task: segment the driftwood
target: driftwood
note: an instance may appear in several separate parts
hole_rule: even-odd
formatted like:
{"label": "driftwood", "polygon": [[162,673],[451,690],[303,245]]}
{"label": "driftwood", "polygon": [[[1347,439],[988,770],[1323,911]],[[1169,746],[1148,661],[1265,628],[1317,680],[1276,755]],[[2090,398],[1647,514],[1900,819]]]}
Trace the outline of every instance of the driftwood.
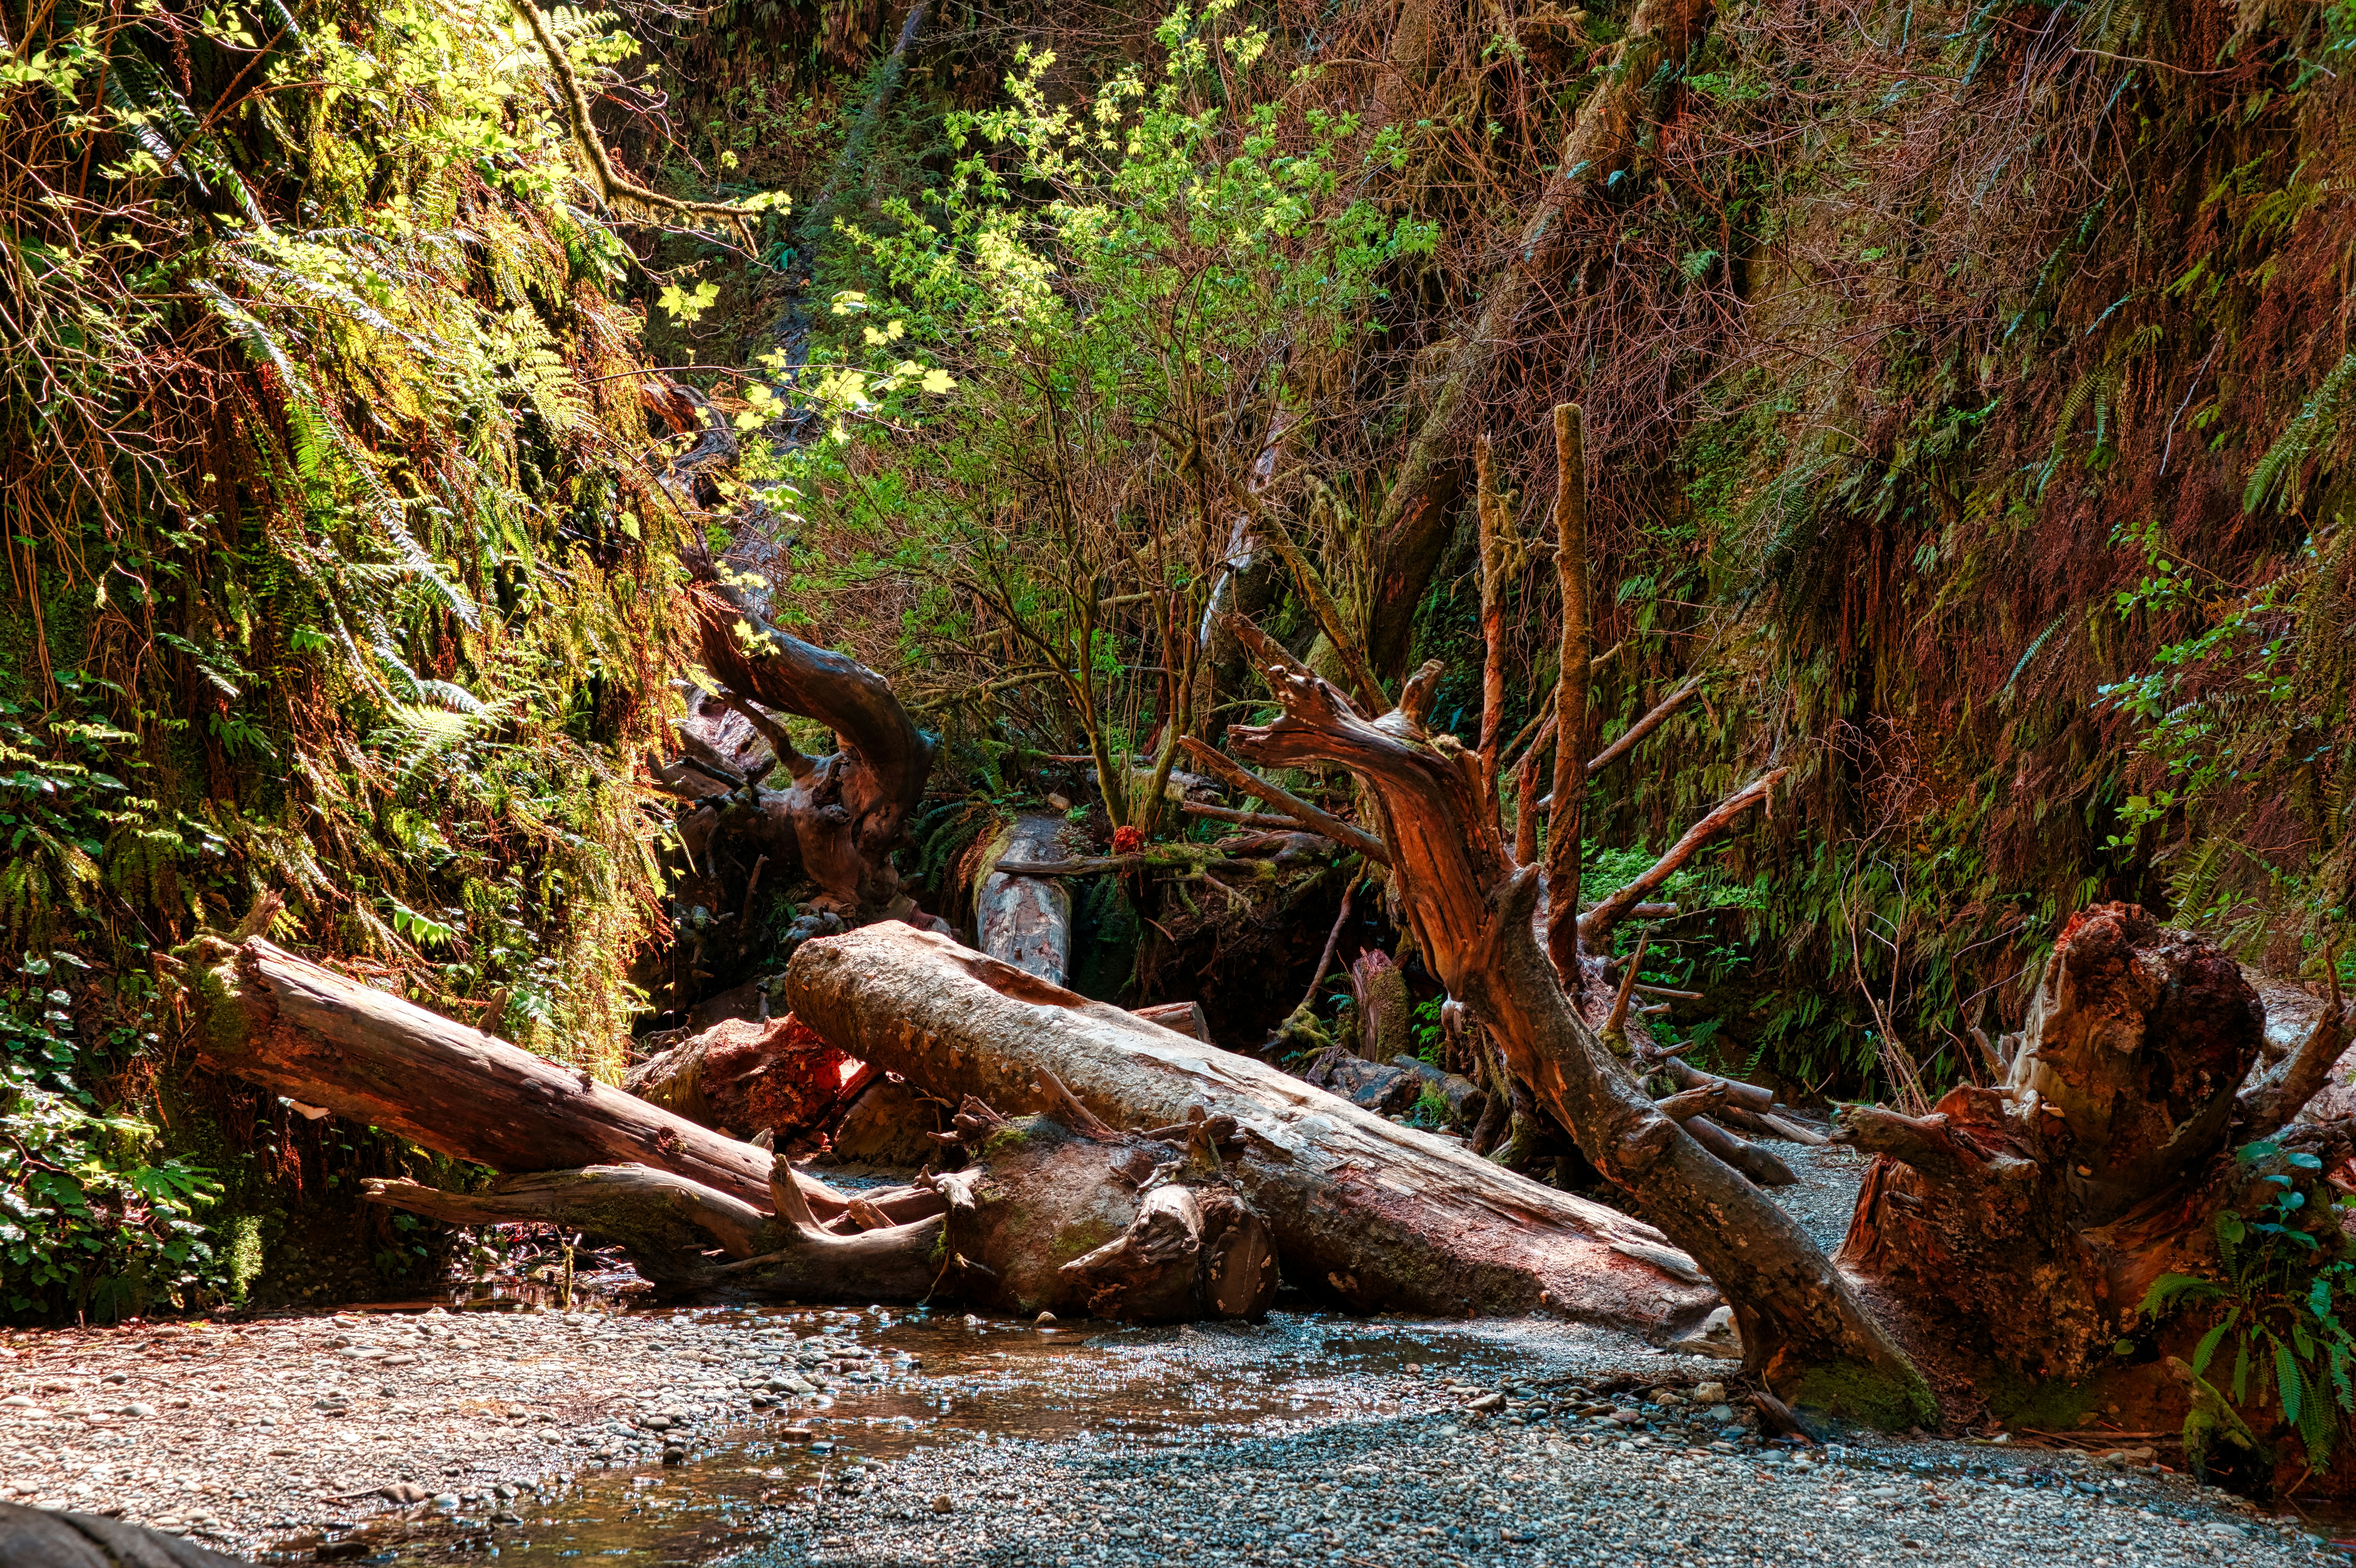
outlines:
{"label": "driftwood", "polygon": [[1177,1146],[1106,1129],[1078,1107],[1009,1121],[969,1097],[945,1140],[961,1145],[970,1163],[937,1181],[937,1212],[906,1223],[848,1230],[819,1224],[781,1156],[775,1168],[771,1211],[766,1213],[687,1179],[639,1167],[605,1167],[503,1179],[486,1193],[444,1192],[407,1181],[368,1180],[369,1200],[453,1223],[553,1222],[623,1246],[637,1268],[667,1294],[723,1290],[795,1299],[914,1301],[941,1296],[1025,1314],[1045,1309],[1142,1322],[1253,1317],[1266,1310],[1278,1281],[1266,1226],[1224,1178],[1205,1129],[1195,1124]]}
{"label": "driftwood", "polygon": [[1501,1169],[1441,1139],[1392,1124],[1253,1060],[1217,1051],[930,934],[886,922],[802,948],[788,969],[785,988],[794,1012],[847,1051],[944,1097],[971,1095],[1001,1107],[1042,1105],[1035,1078],[1044,1069],[1105,1120],[1166,1129],[1186,1125],[1192,1112],[1233,1129],[1220,1147],[1237,1188],[1266,1220],[1290,1278],[1326,1287],[1353,1307],[1453,1313],[1551,1311],[1658,1334],[1680,1330],[1705,1317],[1716,1300],[1655,1227]]}
{"label": "driftwood", "polygon": [[[456,1224],[552,1222],[622,1247],[665,1295],[723,1290],[798,1299],[908,1301],[936,1296],[1155,1320],[1206,1315],[1249,1316],[1263,1310],[1275,1284],[1272,1243],[1248,1201],[1222,1172],[1208,1128],[1183,1124],[1159,1139],[1108,1133],[1044,1078],[1026,1086],[1025,1098],[1049,1098],[1061,1117],[1008,1122],[970,1103],[958,1124],[974,1161],[952,1181],[845,1197],[772,1155],[283,951],[264,940],[203,937],[177,958],[197,1006],[202,1053],[209,1065],[437,1151],[507,1171],[485,1191],[444,1191],[403,1180],[370,1180],[371,1200]],[[1075,1136],[1093,1152],[1075,1164]]]}
{"label": "driftwood", "polygon": [[1934,1420],[1936,1407],[1921,1372],[1790,1216],[1657,1107],[1581,1016],[1535,930],[1540,869],[1519,862],[1502,839],[1476,754],[1424,730],[1439,669],[1429,665],[1407,683],[1397,709],[1374,721],[1358,717],[1327,682],[1277,667],[1268,673],[1285,711],[1273,724],[1233,731],[1237,749],[1266,764],[1347,766],[1380,800],[1398,890],[1427,963],[1496,1041],[1512,1073],[1574,1137],[1590,1163],[1638,1200],[1644,1211],[1717,1283],[1734,1309],[1750,1366],[1772,1385],[1795,1387],[1815,1370],[1844,1364],[1858,1372],[1852,1386],[1871,1389],[1875,1418]]}

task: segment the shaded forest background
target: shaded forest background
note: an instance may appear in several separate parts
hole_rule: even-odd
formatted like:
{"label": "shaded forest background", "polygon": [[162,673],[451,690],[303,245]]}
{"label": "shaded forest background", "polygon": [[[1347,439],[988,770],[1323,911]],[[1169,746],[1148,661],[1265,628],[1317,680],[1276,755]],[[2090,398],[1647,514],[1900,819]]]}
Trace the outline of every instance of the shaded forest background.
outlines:
{"label": "shaded forest background", "polygon": [[[640,1038],[777,965],[801,902],[790,885],[732,912],[681,906],[672,806],[653,783],[693,659],[680,625],[679,549],[755,524],[775,545],[780,620],[882,670],[943,743],[907,869],[954,921],[977,848],[1008,811],[1066,800],[1077,837],[1211,838],[1148,785],[1089,795],[1090,758],[1170,763],[1171,715],[1213,731],[1264,702],[1236,650],[1187,650],[1221,583],[1296,650],[1347,677],[1304,582],[1323,583],[1380,681],[1447,660],[1435,723],[1479,738],[1480,496],[1514,519],[1505,732],[1521,732],[1554,686],[1552,405],[1585,409],[1600,744],[1692,677],[1698,695],[1591,785],[1584,817],[1598,891],[1763,767],[1791,769],[1774,801],[1674,889],[1683,912],[1648,935],[1647,978],[1698,993],[1654,1024],[1795,1097],[1869,1095],[1981,1073],[1967,1029],[2014,1027],[2060,921],[2097,898],[2140,901],[2277,977],[2320,981],[2349,921],[2356,563],[2347,527],[2356,380],[2356,8],[2272,4],[1669,5],[1685,46],[1645,66],[1627,155],[1590,180],[1560,161],[1633,16],[1509,3],[931,10],[898,56],[906,12],[859,5],[552,12],[618,158],[658,189],[701,200],[790,193],[732,236],[599,205],[531,41],[503,9],[263,5],[13,6],[0,49],[7,601],[0,609],[0,904],[11,1174],[0,1199],[0,1307],[27,1318],[421,1289],[445,1264],[434,1233],[352,1200],[360,1175],[423,1173],[425,1157],[187,1067],[192,1048],[156,955],[279,890],[284,935],[437,1009],[613,1079]],[[1327,865],[1236,892],[1103,879],[1084,893],[1085,988],[1136,1003],[1201,995],[1225,1043],[1257,1046],[1307,987],[1351,873]],[[987,266],[993,234],[1048,261],[1082,330],[1026,341],[1021,266]],[[1141,135],[1091,153],[1054,119],[1129,67]],[[741,446],[733,469],[672,470],[699,433],[672,386],[699,390]],[[1516,274],[1527,292],[1478,376],[1451,379],[1484,306]],[[1231,575],[1229,517],[1250,507],[1295,550]],[[1093,250],[1029,219],[1058,200],[1100,214]],[[1379,898],[1359,900],[1347,944],[1399,948]],[[1537,238],[1526,226],[1556,176],[1586,184]],[[1429,472],[1414,443],[1439,408],[1451,438]],[[1409,470],[1430,505],[1386,507]]]}

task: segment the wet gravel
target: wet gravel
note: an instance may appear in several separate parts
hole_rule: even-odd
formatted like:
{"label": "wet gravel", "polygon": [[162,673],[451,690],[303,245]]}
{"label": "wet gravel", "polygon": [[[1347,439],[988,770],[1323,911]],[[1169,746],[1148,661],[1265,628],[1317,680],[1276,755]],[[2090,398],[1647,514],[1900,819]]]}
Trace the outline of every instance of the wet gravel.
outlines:
{"label": "wet gravel", "polygon": [[[1795,1186],[1772,1189],[1772,1195],[1828,1256],[1837,1251],[1846,1235],[1863,1174],[1872,1157],[1838,1144],[1812,1147],[1777,1141],[1768,1146],[1800,1179]],[[1820,1131],[1829,1130],[1821,1121],[1811,1123]]]}
{"label": "wet gravel", "polygon": [[[1280,1434],[1157,1445],[1080,1441],[970,1443],[846,1470],[792,1506],[774,1542],[743,1560],[758,1565],[1279,1563],[1413,1564],[1922,1563],[2142,1565],[2346,1562],[2293,1529],[2250,1516],[2222,1496],[2127,1457],[2104,1460],[2002,1445],[1876,1440],[1831,1445],[1815,1459],[1762,1444],[1726,1405],[1692,1400],[1722,1372],[1612,1337],[1541,1323],[1420,1331],[1442,1339],[1450,1364],[1399,1377],[1398,1414],[1319,1421]],[[1197,1377],[1232,1376],[1243,1340],[1210,1349]],[[1487,1415],[1467,1409],[1502,1393],[1504,1408]]]}
{"label": "wet gravel", "polygon": [[[2147,1448],[2103,1456],[2008,1444],[1854,1435],[1801,1453],[1762,1439],[1733,1364],[1670,1353],[1610,1332],[1541,1319],[1440,1323],[1275,1313],[1268,1322],[1149,1329],[832,1310],[452,1311],[413,1307],[244,1322],[16,1333],[0,1351],[0,1499],[112,1513],[274,1562],[328,1560],[573,1568],[585,1557],[617,1564],[873,1565],[1330,1564],[1336,1568],[1669,1568],[1682,1564],[2045,1563],[2117,1568],[2349,1562],[2318,1539],[2157,1467]],[[1828,1250],[1845,1231],[1861,1159],[1847,1149],[1780,1147],[1803,1181],[1777,1194]]]}
{"label": "wet gravel", "polygon": [[0,1500],[110,1513],[218,1544],[249,1547],[289,1531],[348,1520],[407,1499],[494,1507],[588,1463],[659,1461],[666,1448],[721,1428],[818,1407],[828,1387],[873,1377],[842,1359],[845,1330],[828,1313],[718,1337],[691,1317],[669,1314],[452,1312],[437,1307],[406,1312],[355,1312],[226,1325],[145,1325],[14,1335],[0,1358]]}

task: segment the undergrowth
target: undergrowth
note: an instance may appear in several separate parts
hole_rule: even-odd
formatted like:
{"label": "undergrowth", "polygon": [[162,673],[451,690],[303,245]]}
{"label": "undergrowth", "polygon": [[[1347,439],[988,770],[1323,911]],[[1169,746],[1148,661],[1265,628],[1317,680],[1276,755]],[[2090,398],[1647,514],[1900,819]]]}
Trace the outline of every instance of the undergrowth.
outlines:
{"label": "undergrowth", "polygon": [[[620,975],[659,917],[639,755],[658,733],[669,640],[672,514],[646,475],[635,314],[616,302],[635,261],[589,196],[532,39],[499,5],[177,6],[110,0],[17,9],[0,56],[0,464],[10,582],[0,610],[0,936],[8,989],[5,1207],[0,1283],[10,1313],[112,1313],[218,1298],[226,1287],[190,1125],[157,1134],[158,1087],[191,1081],[179,1009],[155,994],[150,955],[206,927],[229,927],[265,888],[288,900],[273,934],[444,1012],[609,1075],[617,1072],[633,1005]],[[299,1169],[312,1143],[281,1107],[222,1086],[197,1112],[282,1172]],[[584,69],[631,52],[607,16],[557,12],[554,23]],[[379,1250],[406,1245],[376,1216]]]}

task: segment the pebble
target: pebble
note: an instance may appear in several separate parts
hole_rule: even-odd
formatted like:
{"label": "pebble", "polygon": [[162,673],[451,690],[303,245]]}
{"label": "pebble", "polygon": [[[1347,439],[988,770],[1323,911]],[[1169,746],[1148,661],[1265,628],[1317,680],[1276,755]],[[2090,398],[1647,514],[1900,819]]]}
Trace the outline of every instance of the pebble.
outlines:
{"label": "pebble", "polygon": [[[723,1431],[790,1419],[824,1401],[827,1360],[869,1365],[874,1354],[842,1333],[821,1339],[810,1314],[727,1318],[705,1312],[457,1312],[439,1308],[284,1316],[229,1324],[157,1324],[13,1331],[0,1350],[0,1500],[100,1511],[169,1528],[222,1550],[249,1552],[330,1522],[479,1494],[495,1484],[535,1488],[588,1464],[681,1463]],[[755,1412],[754,1389],[774,1388]]]}

